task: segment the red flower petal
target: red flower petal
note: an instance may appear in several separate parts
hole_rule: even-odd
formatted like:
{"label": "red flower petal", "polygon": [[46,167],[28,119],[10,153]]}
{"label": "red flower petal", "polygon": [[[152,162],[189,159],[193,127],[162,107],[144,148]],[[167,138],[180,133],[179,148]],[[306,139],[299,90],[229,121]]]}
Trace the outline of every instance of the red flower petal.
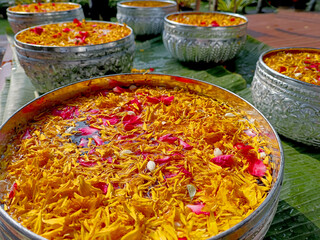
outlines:
{"label": "red flower petal", "polygon": [[147,101],[151,103],[158,104],[156,103],[160,103],[161,99],[154,97],[147,96]]}
{"label": "red flower petal", "polygon": [[132,115],[126,115],[123,119],[124,129],[127,131],[129,131],[133,129],[138,125],[141,125],[142,123],[141,119],[140,121],[140,116]]}
{"label": "red flower petal", "polygon": [[76,161],[82,166],[87,167],[91,167],[97,165],[97,163],[96,162],[86,161],[82,158],[80,158]]}
{"label": "red flower petal", "polygon": [[181,165],[180,170],[180,172],[184,173],[186,177],[192,177],[192,173],[187,170],[183,167]]}
{"label": "red flower petal", "polygon": [[83,138],[81,138],[79,145],[79,146],[86,147],[87,147],[88,141],[87,139]]}
{"label": "red flower petal", "polygon": [[194,205],[188,204],[190,205],[186,205],[190,210],[191,208],[191,211],[198,215],[200,214],[209,215],[210,215],[210,212],[203,212],[201,211],[204,206],[205,208],[205,205],[204,204],[200,204]]}
{"label": "red flower petal", "polygon": [[72,30],[69,28],[65,28],[61,31],[66,32],[70,32]]}
{"label": "red flower petal", "polygon": [[179,139],[177,137],[173,137],[172,134],[167,134],[163,136],[158,139],[158,140],[162,142],[166,142],[172,144],[177,140]]}
{"label": "red flower petal", "polygon": [[111,164],[113,163],[113,161],[112,157],[106,157],[108,158],[104,158],[101,160],[106,161]]}
{"label": "red flower petal", "polygon": [[36,27],[32,29],[29,30],[39,35],[41,35],[44,30],[42,27]]}
{"label": "red flower petal", "polygon": [[171,156],[167,156],[165,157],[160,159],[156,159],[155,162],[159,164],[167,163],[168,162],[172,160]]}
{"label": "red flower petal", "polygon": [[64,119],[72,119],[73,117],[78,115],[79,113],[78,114],[78,109],[74,106],[68,106],[66,107],[61,110],[53,110],[52,114],[55,116],[59,116],[63,118]]}
{"label": "red flower petal", "polygon": [[223,167],[221,168],[231,167],[234,163],[233,159],[233,155],[222,155],[215,157],[210,161],[217,165]]}
{"label": "red flower petal", "polygon": [[9,194],[9,199],[12,199],[15,195],[15,193],[17,188],[17,184],[16,181],[13,185]]}
{"label": "red flower petal", "polygon": [[128,135],[122,135],[118,136],[118,140],[130,139],[136,137],[136,135],[135,134],[132,134]]}
{"label": "red flower petal", "polygon": [[103,145],[104,143],[102,139],[101,139],[99,135],[93,135],[92,137],[94,140],[96,144],[96,145],[100,146],[98,145]]}
{"label": "red flower petal", "polygon": [[73,23],[77,24],[77,26],[81,26],[82,24],[79,20],[75,18],[73,21]]}
{"label": "red flower petal", "polygon": [[262,161],[258,159],[254,159],[254,160],[249,162],[249,166],[248,170],[251,175],[261,177],[259,176],[264,176],[265,172],[266,172],[267,168]]}
{"label": "red flower petal", "polygon": [[22,139],[28,139],[32,137],[30,133],[30,129],[26,129],[26,131],[23,136]]}
{"label": "red flower petal", "polygon": [[174,99],[174,96],[166,97],[168,96],[161,96],[161,102],[162,102],[166,105],[170,105]]}
{"label": "red flower petal", "polygon": [[100,191],[101,189],[103,193],[106,194],[108,190],[108,184],[107,184],[104,182],[99,182],[93,185],[93,186],[100,189]]}
{"label": "red flower petal", "polygon": [[103,124],[106,125],[114,125],[120,122],[120,118],[119,117],[115,115],[110,115],[112,116],[101,117],[103,121]]}
{"label": "red flower petal", "polygon": [[99,131],[98,129],[91,127],[85,127],[81,128],[78,128],[79,132],[80,130],[83,136],[91,135],[97,132],[98,131]]}
{"label": "red flower petal", "polygon": [[216,21],[212,21],[211,24],[212,27],[216,27],[220,26]]}
{"label": "red flower petal", "polygon": [[244,153],[242,154],[246,154],[250,151],[248,150],[254,149],[253,147],[249,145],[245,145],[242,143],[237,143],[235,146],[237,149],[242,151]]}
{"label": "red flower petal", "polygon": [[178,173],[168,173],[164,175],[164,177],[165,179],[174,177],[178,175]]}
{"label": "red flower petal", "polygon": [[286,67],[282,66],[281,66],[279,70],[280,73],[285,72],[287,70]]}
{"label": "red flower petal", "polygon": [[96,152],[96,149],[95,148],[91,149],[88,153],[88,154],[92,154]]}
{"label": "red flower petal", "polygon": [[184,140],[179,139],[179,144],[182,145],[185,150],[190,150],[194,147],[190,145],[183,141]]}

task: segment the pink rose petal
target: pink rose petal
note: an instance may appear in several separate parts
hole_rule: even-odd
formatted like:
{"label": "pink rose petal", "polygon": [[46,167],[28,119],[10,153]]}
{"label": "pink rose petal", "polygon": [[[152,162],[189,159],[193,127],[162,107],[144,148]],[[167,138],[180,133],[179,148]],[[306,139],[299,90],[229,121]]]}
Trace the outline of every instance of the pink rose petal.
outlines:
{"label": "pink rose petal", "polygon": [[233,159],[233,155],[222,155],[215,157],[210,161],[217,165],[223,167],[221,168],[231,167],[234,163]]}
{"label": "pink rose petal", "polygon": [[198,215],[202,214],[206,215],[210,215],[210,212],[203,212],[201,211],[204,206],[205,208],[205,205],[204,204],[200,204],[194,205],[188,204],[190,205],[186,205],[190,210],[191,208],[191,211]]}

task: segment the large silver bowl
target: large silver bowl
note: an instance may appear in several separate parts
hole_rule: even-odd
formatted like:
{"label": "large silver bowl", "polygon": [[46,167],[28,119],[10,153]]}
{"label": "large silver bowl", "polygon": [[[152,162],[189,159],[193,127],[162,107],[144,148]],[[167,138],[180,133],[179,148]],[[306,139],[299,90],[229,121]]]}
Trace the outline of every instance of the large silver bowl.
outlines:
{"label": "large silver bowl", "polygon": [[306,144],[320,147],[320,86],[297,80],[279,73],[267,66],[264,62],[265,57],[280,51],[312,51],[320,54],[320,49],[310,48],[281,48],[277,49],[273,49],[266,52],[262,53],[257,63],[256,69],[252,84],[252,96],[254,104],[258,109],[262,111],[274,126],[277,131],[282,135],[292,139]]}
{"label": "large silver bowl", "polygon": [[[14,43],[18,58],[21,65],[24,69],[26,74],[31,80],[37,91],[43,93],[64,85],[81,80],[93,77],[102,76],[108,74],[130,72],[132,67],[135,48],[134,36],[131,28],[128,27],[131,31],[130,35],[119,40],[103,44],[80,46],[66,47],[44,46],[28,44],[17,40],[16,37],[20,32],[16,34]],[[30,29],[26,29],[22,31],[27,31]]]}
{"label": "large silver bowl", "polygon": [[136,0],[129,0],[127,1],[122,1],[117,3],[117,20],[121,23],[125,23],[130,26],[133,30],[135,35],[155,35],[160,34],[163,30],[163,26],[164,18],[167,14],[178,11],[177,3],[174,1],[166,0],[156,1],[170,3],[170,5],[161,7],[135,7],[122,4],[126,2],[132,2]]}
{"label": "large silver bowl", "polygon": [[[18,32],[29,27],[46,24],[65,21],[71,21],[75,18],[80,20],[84,19],[84,15],[83,10],[80,4],[74,3],[63,3],[67,4],[79,6],[74,9],[65,11],[61,11],[42,13],[15,12],[10,10],[11,8],[7,8],[7,13],[8,21],[14,33]],[[60,3],[55,3],[58,4]]]}
{"label": "large silver bowl", "polygon": [[[32,119],[44,110],[66,101],[71,98],[79,95],[83,93],[112,88],[116,85],[123,86],[138,85],[160,86],[170,88],[177,87],[186,89],[199,94],[204,94],[210,97],[224,101],[240,111],[244,111],[255,120],[263,132],[269,139],[266,143],[271,152],[272,170],[272,187],[268,195],[258,208],[242,221],[231,228],[215,236],[208,239],[212,240],[223,239],[229,240],[240,239],[262,239],[265,235],[273,219],[278,204],[280,189],[283,181],[284,157],[281,143],[274,129],[259,111],[249,103],[238,96],[229,91],[208,83],[193,79],[169,75],[151,74],[121,74],[108,76],[101,78],[96,78],[83,81],[63,87],[45,94],[26,105],[16,112],[0,129],[0,155],[4,152],[7,144],[16,131],[22,128]],[[2,233],[4,239],[42,240],[45,239],[41,237],[23,227],[9,216],[4,209],[0,207],[0,238]]]}
{"label": "large silver bowl", "polygon": [[234,58],[246,41],[247,29],[247,18],[239,14],[218,12],[215,13],[229,15],[241,18],[246,22],[235,26],[217,27],[202,27],[183,24],[169,20],[168,17],[175,14],[202,14],[202,12],[182,12],[180,13],[175,13],[167,15],[164,20],[163,43],[172,56],[180,61],[187,62],[213,62],[217,63],[226,61]]}

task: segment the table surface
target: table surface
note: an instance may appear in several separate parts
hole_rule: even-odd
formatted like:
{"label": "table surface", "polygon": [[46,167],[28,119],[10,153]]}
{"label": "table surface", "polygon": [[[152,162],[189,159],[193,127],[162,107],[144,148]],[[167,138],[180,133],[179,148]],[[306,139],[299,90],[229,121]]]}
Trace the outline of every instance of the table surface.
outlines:
{"label": "table surface", "polygon": [[[284,150],[285,160],[285,169],[284,182],[281,191],[280,200],[276,215],[265,239],[320,239],[320,193],[319,189],[320,185],[320,150],[313,147],[309,147],[286,138],[282,136],[280,136]],[[249,101],[251,100],[250,84],[254,73],[256,63],[261,53],[271,48],[249,36],[244,47],[235,59],[222,65],[214,64],[209,64],[205,66],[191,65],[184,65],[172,58],[163,46],[161,37],[158,37],[142,41],[136,41],[136,51],[134,63],[134,68],[139,69],[148,69],[153,68],[155,72],[190,77],[212,83],[228,89],[241,96]],[[13,48],[13,60],[6,59],[0,71],[0,78],[6,77],[0,86],[0,122],[4,122],[11,114],[36,96],[32,85],[19,64],[15,57],[15,51]],[[6,54],[10,56],[10,48]],[[8,39],[11,44],[13,39]],[[4,76],[6,72],[9,76]]]}

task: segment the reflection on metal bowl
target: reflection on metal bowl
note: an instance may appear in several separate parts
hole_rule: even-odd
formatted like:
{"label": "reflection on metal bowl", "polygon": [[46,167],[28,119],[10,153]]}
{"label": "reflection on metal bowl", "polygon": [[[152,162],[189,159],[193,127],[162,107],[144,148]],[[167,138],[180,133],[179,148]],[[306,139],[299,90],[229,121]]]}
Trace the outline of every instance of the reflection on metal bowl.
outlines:
{"label": "reflection on metal bowl", "polygon": [[[181,88],[222,101],[240,111],[244,111],[246,115],[254,118],[258,126],[268,139],[265,144],[267,148],[271,151],[270,155],[272,180],[270,191],[259,207],[238,224],[219,234],[210,238],[211,240],[224,239],[262,239],[266,233],[270,225],[276,211],[283,177],[284,164],[283,153],[280,141],[275,131],[263,115],[250,104],[241,98],[229,91],[208,83],[193,79],[169,75],[153,74],[119,74],[86,80],[57,89],[41,96],[28,104],[19,110],[4,124],[0,130],[0,153],[3,154],[10,139],[14,134],[25,126],[32,119],[40,113],[72,98],[86,93],[98,90],[111,89],[116,86],[128,87],[133,84],[136,86],[159,86],[169,88]],[[9,216],[3,208],[0,208],[0,232],[10,239],[43,240],[43,238],[28,230],[23,227]]]}
{"label": "reflection on metal bowl", "polygon": [[265,64],[264,59],[266,57],[281,51],[292,52],[303,52],[303,51],[320,53],[320,49],[310,48],[280,48],[278,49],[273,49],[266,52],[262,53],[258,61],[252,84],[252,94],[254,105],[260,110],[261,110],[274,126],[278,133],[292,139],[306,144],[320,147],[320,86],[300,81],[284,75],[272,69]]}
{"label": "reflection on metal bowl", "polygon": [[241,18],[245,20],[245,22],[239,25],[219,27],[204,27],[182,24],[168,19],[171,15],[180,14],[197,14],[201,15],[203,12],[183,12],[179,13],[174,13],[166,16],[164,22],[163,41],[166,48],[173,57],[183,62],[212,62],[217,63],[226,61],[234,58],[246,41],[247,29],[247,19],[243,16],[238,14],[218,12],[217,13]]}
{"label": "reflection on metal bowl", "polygon": [[140,35],[156,35],[161,33],[163,29],[164,16],[170,13],[177,11],[178,7],[176,2],[168,0],[156,1],[162,3],[166,3],[170,4],[165,6],[159,7],[138,7],[125,5],[124,3],[131,2],[135,2],[135,0],[131,0],[127,1],[124,1],[117,3],[117,19],[120,23],[124,23],[130,26],[133,30],[135,35],[139,36]]}
{"label": "reflection on metal bowl", "polygon": [[[31,80],[37,91],[43,93],[67,84],[92,77],[102,76],[107,74],[127,72],[130,72],[133,63],[133,59],[135,48],[134,36],[130,27],[131,34],[119,40],[102,44],[64,47],[35,45],[24,43],[16,39],[16,37],[20,32],[15,37],[15,46],[18,58],[27,75]],[[27,29],[22,31],[29,31]]]}
{"label": "reflection on metal bowl", "polygon": [[19,12],[11,11],[9,6],[7,10],[7,14],[9,23],[14,33],[18,32],[29,27],[46,24],[58,22],[62,22],[71,21],[76,18],[80,20],[84,19],[84,15],[83,10],[80,4],[72,3],[63,3],[66,4],[75,5],[79,7],[71,10],[64,11],[48,12],[41,13]]}

